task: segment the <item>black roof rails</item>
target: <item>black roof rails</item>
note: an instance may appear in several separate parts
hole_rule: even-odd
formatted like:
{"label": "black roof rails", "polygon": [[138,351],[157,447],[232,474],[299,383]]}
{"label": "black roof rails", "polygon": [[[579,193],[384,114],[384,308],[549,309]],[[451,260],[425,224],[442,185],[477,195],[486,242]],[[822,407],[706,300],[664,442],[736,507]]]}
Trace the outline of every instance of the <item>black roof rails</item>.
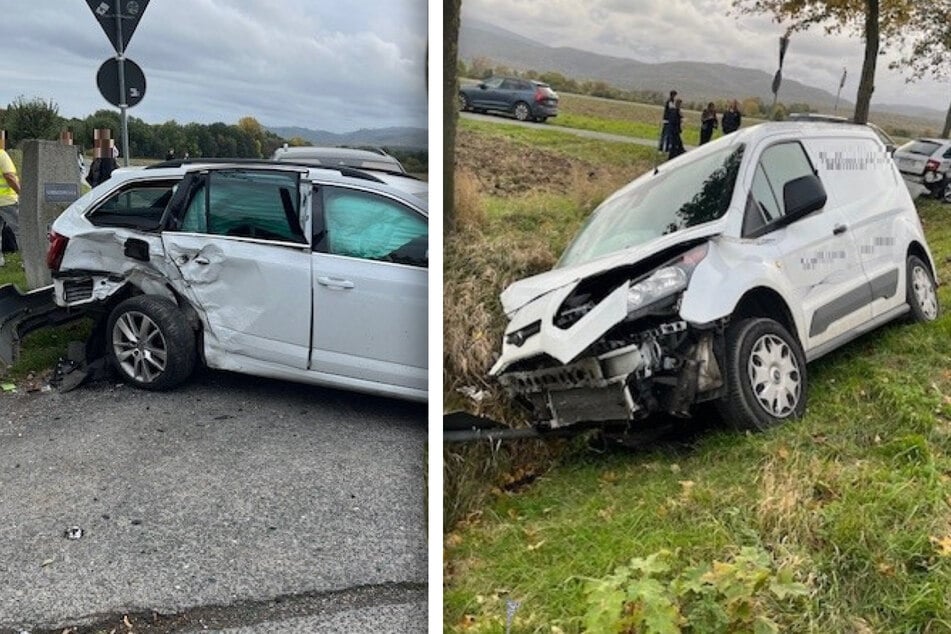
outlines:
{"label": "black roof rails", "polygon": [[348,167],[325,165],[316,165],[304,162],[296,162],[292,160],[283,160],[236,158],[231,159],[225,158],[189,158],[187,159],[176,159],[168,160],[146,166],[145,169],[175,168],[190,165],[228,165],[232,164],[243,165],[296,166],[331,170],[339,172],[343,176],[381,183],[386,182],[370,173],[357,169]]}

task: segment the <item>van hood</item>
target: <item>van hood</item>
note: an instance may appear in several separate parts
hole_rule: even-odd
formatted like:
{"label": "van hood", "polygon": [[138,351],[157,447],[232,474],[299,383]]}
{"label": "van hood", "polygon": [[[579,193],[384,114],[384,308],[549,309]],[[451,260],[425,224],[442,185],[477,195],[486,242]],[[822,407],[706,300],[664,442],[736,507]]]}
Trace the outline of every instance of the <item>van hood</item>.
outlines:
{"label": "van hood", "polygon": [[552,292],[567,286],[571,286],[588,277],[626,265],[635,264],[642,260],[679,244],[717,235],[723,232],[723,220],[713,222],[682,230],[656,238],[640,245],[612,253],[588,262],[565,268],[557,268],[547,272],[514,282],[505,289],[500,297],[504,312],[511,319],[514,313],[526,305]]}

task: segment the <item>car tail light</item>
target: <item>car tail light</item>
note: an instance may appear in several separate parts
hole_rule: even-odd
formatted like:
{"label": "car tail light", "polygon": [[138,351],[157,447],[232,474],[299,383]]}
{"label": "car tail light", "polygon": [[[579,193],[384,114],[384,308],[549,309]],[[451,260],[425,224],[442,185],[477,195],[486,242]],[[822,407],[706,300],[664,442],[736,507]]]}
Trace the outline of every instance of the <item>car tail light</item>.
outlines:
{"label": "car tail light", "polygon": [[49,245],[46,258],[46,262],[49,269],[53,272],[59,271],[69,238],[58,234],[51,230],[48,235]]}
{"label": "car tail light", "polygon": [[939,160],[930,159],[926,162],[925,171],[933,171],[937,172],[940,166]]}
{"label": "car tail light", "polygon": [[547,99],[546,93],[542,87],[536,87],[534,95],[534,99],[536,103],[541,103]]}

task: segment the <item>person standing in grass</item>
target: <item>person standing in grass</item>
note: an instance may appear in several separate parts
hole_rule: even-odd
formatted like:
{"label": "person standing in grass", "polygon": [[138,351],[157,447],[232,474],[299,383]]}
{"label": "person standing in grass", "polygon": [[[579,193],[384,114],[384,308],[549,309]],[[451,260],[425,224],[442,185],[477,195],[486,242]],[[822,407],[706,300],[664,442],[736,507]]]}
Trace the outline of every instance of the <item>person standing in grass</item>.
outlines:
{"label": "person standing in grass", "polygon": [[668,99],[665,104],[664,108],[662,125],[660,139],[658,149],[661,151],[668,151],[670,144],[670,132],[671,128],[670,124],[671,114],[675,107],[675,100],[678,93],[676,90],[672,90]]}
{"label": "person standing in grass", "polygon": [[2,180],[0,180],[0,267],[4,264],[3,251],[16,251],[18,247],[17,243],[19,221],[18,200],[21,189],[14,163],[6,151],[0,145],[0,173],[2,173]]}
{"label": "person standing in grass", "polygon": [[739,129],[741,122],[741,114],[738,108],[738,104],[736,100],[733,100],[725,111],[722,116],[722,131],[724,135],[731,133]]}
{"label": "person standing in grass", "polygon": [[670,110],[668,125],[669,130],[668,151],[668,158],[671,159],[679,155],[684,153],[685,150],[682,139],[682,128],[683,116],[681,110],[682,100],[678,98],[674,100],[674,107]]}
{"label": "person standing in grass", "polygon": [[701,116],[700,141],[700,146],[710,141],[714,130],[718,125],[715,105],[713,102],[709,102],[706,108],[702,111]]}

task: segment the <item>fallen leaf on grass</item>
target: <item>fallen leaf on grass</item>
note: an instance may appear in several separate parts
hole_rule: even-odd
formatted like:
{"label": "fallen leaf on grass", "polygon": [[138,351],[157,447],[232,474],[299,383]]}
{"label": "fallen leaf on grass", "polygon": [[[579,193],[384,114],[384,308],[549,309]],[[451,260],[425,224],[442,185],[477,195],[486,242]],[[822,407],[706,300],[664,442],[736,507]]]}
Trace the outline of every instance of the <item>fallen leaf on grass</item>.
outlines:
{"label": "fallen leaf on grass", "polygon": [[946,535],[942,537],[931,536],[930,540],[932,544],[936,549],[938,555],[942,557],[951,557],[951,535]]}
{"label": "fallen leaf on grass", "polygon": [[469,614],[465,614],[462,618],[458,624],[458,627],[464,630],[469,629],[475,625],[476,621],[476,616]]}
{"label": "fallen leaf on grass", "polygon": [[445,548],[453,548],[459,546],[463,540],[462,536],[457,533],[453,532],[446,536],[445,541]]}
{"label": "fallen leaf on grass", "polygon": [[597,513],[598,517],[603,520],[608,521],[613,518],[614,511],[614,507],[610,507],[599,510]]}
{"label": "fallen leaf on grass", "polygon": [[541,547],[544,544],[546,540],[541,540],[541,541],[535,544],[531,544],[526,547],[530,551],[534,551]]}

